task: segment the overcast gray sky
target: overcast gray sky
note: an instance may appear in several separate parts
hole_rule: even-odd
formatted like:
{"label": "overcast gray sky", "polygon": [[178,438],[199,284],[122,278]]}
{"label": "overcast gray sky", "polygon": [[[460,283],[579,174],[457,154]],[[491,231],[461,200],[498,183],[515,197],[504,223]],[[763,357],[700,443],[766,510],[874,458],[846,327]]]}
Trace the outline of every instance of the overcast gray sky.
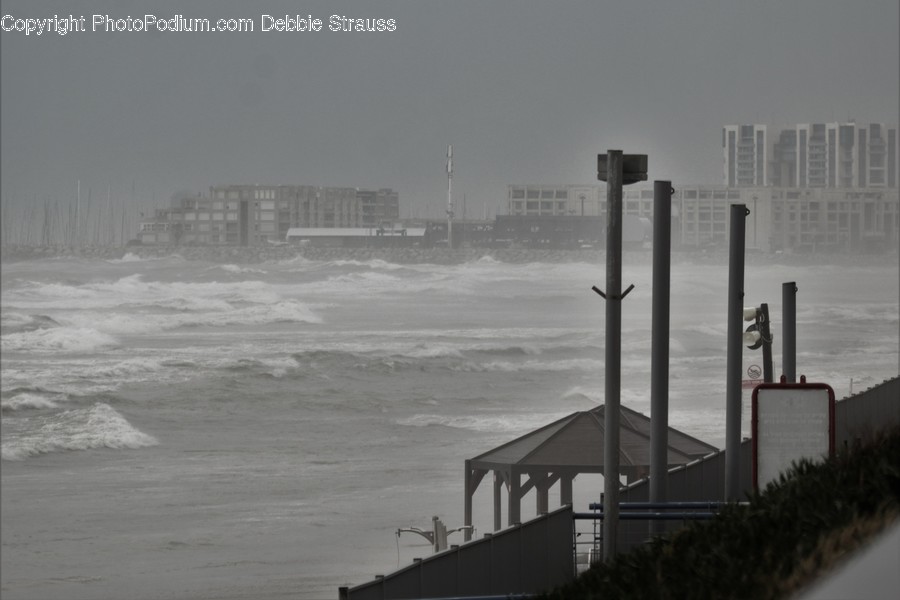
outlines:
{"label": "overcast gray sky", "polygon": [[[210,184],[249,183],[390,187],[399,190],[404,214],[438,215],[446,201],[446,145],[455,146],[454,196],[466,194],[470,210],[495,212],[510,183],[595,183],[596,155],[610,149],[649,154],[650,179],[670,179],[676,183],[721,183],[721,125],[754,122],[776,125],[816,121],[899,121],[898,0],[810,0],[450,1],[240,2],[217,0],[174,2],[152,0],[51,2],[2,0],[0,14],[16,19],[85,16],[86,32],[34,35],[13,31],[0,33],[2,137],[2,202],[73,198],[77,186],[127,196],[134,185],[140,199],[164,200],[180,189],[206,193]],[[254,32],[91,32],[94,14],[116,18],[153,16],[253,20]],[[323,20],[322,32],[262,32],[262,15],[299,14]],[[395,32],[331,32],[329,16],[395,19]]]}

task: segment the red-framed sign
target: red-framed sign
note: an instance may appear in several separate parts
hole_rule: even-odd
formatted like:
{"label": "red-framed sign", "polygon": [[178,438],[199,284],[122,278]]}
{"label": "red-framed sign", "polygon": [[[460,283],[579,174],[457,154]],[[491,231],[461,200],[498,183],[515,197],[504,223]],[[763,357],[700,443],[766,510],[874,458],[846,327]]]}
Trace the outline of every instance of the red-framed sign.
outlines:
{"label": "red-framed sign", "polygon": [[835,397],[833,389],[825,383],[806,383],[805,378],[801,378],[801,383],[762,383],[755,388],[752,395],[752,473],[754,488],[758,489],[775,479],[795,461],[805,458],[815,459],[834,455],[835,444]]}

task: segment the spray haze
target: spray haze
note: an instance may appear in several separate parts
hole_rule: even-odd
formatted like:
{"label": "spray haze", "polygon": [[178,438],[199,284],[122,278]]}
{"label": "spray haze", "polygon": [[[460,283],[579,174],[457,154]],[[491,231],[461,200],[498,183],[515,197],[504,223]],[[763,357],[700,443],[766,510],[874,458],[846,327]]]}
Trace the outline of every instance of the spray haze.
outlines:
{"label": "spray haze", "polygon": [[486,206],[494,215],[510,182],[594,182],[593,158],[610,147],[650,155],[651,178],[704,184],[721,182],[720,126],[734,122],[796,123],[834,120],[895,121],[898,113],[897,3],[793,2],[789,5],[638,2],[618,5],[565,2],[345,3],[339,11],[326,3],[308,3],[302,12],[327,21],[331,13],[396,19],[395,32],[262,32],[260,16],[297,13],[293,3],[268,2],[258,7],[235,2],[178,3],[146,1],[120,3],[72,2],[43,5],[39,11],[29,2],[5,1],[3,12],[17,18],[99,14],[117,18],[140,14],[254,20],[256,31],[243,33],[129,32],[26,36],[14,31],[2,35],[2,202],[70,201],[80,180],[84,202],[90,189],[96,205],[108,195],[150,208],[164,204],[179,189],[205,193],[210,185],[254,183],[387,187],[399,190],[404,212],[443,218],[444,183],[440,171],[441,156],[449,141],[458,149],[457,193],[467,194],[470,207]]}

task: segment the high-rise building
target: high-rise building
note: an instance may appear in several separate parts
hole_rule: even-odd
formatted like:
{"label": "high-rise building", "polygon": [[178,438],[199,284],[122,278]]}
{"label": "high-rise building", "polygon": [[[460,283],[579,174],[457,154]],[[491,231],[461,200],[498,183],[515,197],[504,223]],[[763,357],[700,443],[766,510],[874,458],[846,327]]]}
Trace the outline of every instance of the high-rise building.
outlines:
{"label": "high-rise building", "polygon": [[729,187],[746,187],[768,185],[779,187],[814,188],[896,188],[898,167],[897,127],[880,123],[860,124],[852,122],[842,123],[800,123],[789,129],[783,129],[771,145],[766,138],[765,125],[728,125],[723,128],[724,170],[724,184]]}
{"label": "high-rise building", "polygon": [[723,129],[722,141],[724,157],[724,184],[729,187],[745,187],[766,185],[768,181],[767,172],[768,142],[766,125],[754,124],[752,125],[726,125]]}

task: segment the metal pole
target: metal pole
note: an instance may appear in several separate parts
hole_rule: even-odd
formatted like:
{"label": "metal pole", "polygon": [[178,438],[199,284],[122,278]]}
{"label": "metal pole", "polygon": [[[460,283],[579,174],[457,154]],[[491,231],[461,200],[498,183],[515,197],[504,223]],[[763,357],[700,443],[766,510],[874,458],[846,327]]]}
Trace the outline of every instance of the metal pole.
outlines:
{"label": "metal pole", "polygon": [[452,153],[452,145],[448,145],[447,164],[448,186],[447,196],[448,200],[447,210],[448,228],[447,240],[448,249],[453,249],[453,244],[452,229],[454,213],[453,212],[452,189],[453,164]]}
{"label": "metal pole", "polygon": [[[672,189],[670,181],[654,181],[653,263],[651,381],[651,429],[650,452],[650,501],[661,503],[667,500],[668,442],[668,411],[669,343],[670,323],[669,318],[670,296],[671,230],[671,201]],[[665,530],[662,522],[652,521],[649,532],[653,535],[662,534]]]}
{"label": "metal pole", "polygon": [[604,531],[603,542],[605,560],[611,560],[615,557],[618,520],[620,423],[621,317],[622,224],[622,202],[623,170],[622,151],[610,150],[607,155],[608,159],[606,288],[605,381],[604,437]]}
{"label": "metal pole", "polygon": [[760,305],[760,311],[762,315],[762,322],[760,323],[759,330],[762,340],[764,382],[771,383],[774,381],[772,350],[772,336],[770,327],[769,312],[767,302]]}
{"label": "metal pole", "polygon": [[473,506],[472,473],[469,459],[465,460],[464,499],[464,530],[464,540],[467,542],[471,540],[472,534],[472,518]]}
{"label": "metal pole", "polygon": [[729,293],[728,298],[726,406],[726,440],[725,499],[729,501],[738,501],[740,494],[740,455],[742,396],[742,353],[744,276],[745,230],[746,217],[749,212],[744,204],[732,204],[730,213]]}
{"label": "metal pole", "polygon": [[796,293],[798,289],[795,282],[785,282],[782,286],[783,319],[782,328],[782,347],[783,373],[788,383],[796,383]]}

